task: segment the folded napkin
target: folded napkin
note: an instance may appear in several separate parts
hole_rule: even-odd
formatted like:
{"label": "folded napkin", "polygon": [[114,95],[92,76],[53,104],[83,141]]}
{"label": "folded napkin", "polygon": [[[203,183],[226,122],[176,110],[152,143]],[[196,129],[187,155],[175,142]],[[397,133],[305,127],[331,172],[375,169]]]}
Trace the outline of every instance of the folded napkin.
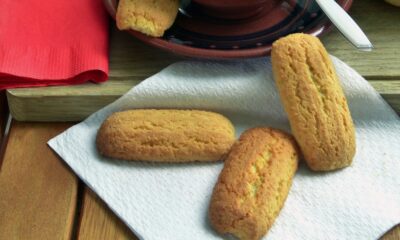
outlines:
{"label": "folded napkin", "polygon": [[[115,102],[97,112],[84,121],[49,141],[50,147],[54,149],[83,181],[99,195],[106,203],[130,228],[140,238],[148,240],[170,239],[179,240],[194,239],[198,240],[221,239],[210,227],[207,217],[207,210],[213,187],[224,163],[161,164],[107,159],[98,154],[95,147],[96,132],[104,119],[112,112],[136,108],[189,108],[210,110],[222,113],[232,120],[237,130],[237,135],[249,127],[264,125],[290,131],[289,125],[272,78],[270,60],[266,58],[252,60],[225,62],[207,62],[197,61],[176,63],[144,81]],[[349,167],[339,171],[320,173],[311,172],[303,162],[300,166],[285,204],[278,218],[264,239],[376,239],[400,221],[400,121],[396,114],[370,85],[357,73],[338,59],[332,58],[342,81],[356,126],[357,138],[357,151],[353,164]]]}
{"label": "folded napkin", "polygon": [[76,84],[90,80],[96,82],[101,82],[107,80],[108,68],[108,17],[100,0],[70,0],[66,1],[50,0],[46,1],[34,0],[17,1],[13,0],[2,0],[0,10],[0,89],[19,87]]}

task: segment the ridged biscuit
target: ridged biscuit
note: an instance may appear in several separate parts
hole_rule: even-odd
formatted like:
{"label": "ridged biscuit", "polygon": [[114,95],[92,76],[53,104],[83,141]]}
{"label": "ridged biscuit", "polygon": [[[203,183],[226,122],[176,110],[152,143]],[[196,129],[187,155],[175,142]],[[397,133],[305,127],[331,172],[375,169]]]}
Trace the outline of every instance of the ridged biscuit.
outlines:
{"label": "ridged biscuit", "polygon": [[216,231],[222,234],[232,234],[238,238],[247,240],[260,239],[269,229],[278,215],[287,197],[292,180],[298,165],[298,152],[296,144],[293,138],[289,135],[281,131],[269,128],[254,128],[248,130],[241,135],[239,139],[234,145],[225,161],[224,166],[213,192],[209,209],[209,217],[212,225]]}
{"label": "ridged biscuit", "polygon": [[132,110],[115,113],[108,117],[101,126],[98,132],[96,141],[98,150],[102,155],[113,158],[129,160],[172,162],[207,161],[216,161],[221,159],[229,150],[235,140],[234,128],[232,124],[228,119],[221,115],[216,113],[196,110]]}
{"label": "ridged biscuit", "polygon": [[135,0],[120,0],[117,9],[116,19],[117,27],[121,30],[131,29],[139,31],[150,36],[159,37],[163,35],[165,30],[172,26],[177,15],[179,7],[179,0],[153,0],[149,1]]}
{"label": "ridged biscuit", "polygon": [[285,110],[288,115],[292,131],[301,149],[308,166],[313,170],[324,171],[339,169],[350,165],[355,154],[355,132],[352,120],[345,96],[339,82],[333,65],[324,47],[318,38],[304,34],[293,34],[274,42],[272,50],[272,63],[274,76]]}

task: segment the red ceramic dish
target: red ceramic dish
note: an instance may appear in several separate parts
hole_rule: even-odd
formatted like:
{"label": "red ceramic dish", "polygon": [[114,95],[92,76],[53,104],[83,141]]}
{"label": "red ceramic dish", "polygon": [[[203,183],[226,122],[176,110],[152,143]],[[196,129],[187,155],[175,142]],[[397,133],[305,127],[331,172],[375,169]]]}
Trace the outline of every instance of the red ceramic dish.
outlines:
{"label": "red ceramic dish", "polygon": [[[303,32],[317,36],[327,31],[332,25],[314,1],[314,0],[287,0],[272,9],[264,9],[254,16],[248,18],[235,20],[219,19],[205,14],[199,11],[199,6],[194,2],[187,8],[179,13],[174,25],[168,30],[167,30],[162,38],[158,38],[150,37],[136,31],[129,31],[132,35],[146,43],[159,48],[181,55],[200,58],[244,58],[266,56],[270,54],[272,44],[276,39],[289,34],[297,32]],[[115,19],[117,4],[117,0],[104,0],[105,5],[111,16]],[[336,0],[347,12],[352,4],[352,0]]]}
{"label": "red ceramic dish", "polygon": [[282,2],[282,0],[192,0],[192,2],[198,5],[201,12],[213,17],[221,18],[226,19],[242,19],[253,16],[257,14],[263,10],[271,10]]}

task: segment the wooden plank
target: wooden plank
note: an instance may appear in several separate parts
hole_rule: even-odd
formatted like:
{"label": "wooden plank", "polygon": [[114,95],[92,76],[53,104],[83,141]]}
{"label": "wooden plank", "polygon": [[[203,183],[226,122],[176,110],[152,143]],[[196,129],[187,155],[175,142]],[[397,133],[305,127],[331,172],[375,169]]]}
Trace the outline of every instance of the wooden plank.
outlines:
{"label": "wooden plank", "polygon": [[[7,102],[6,93],[5,91],[0,91],[0,142],[2,141],[8,117],[8,106]],[[1,159],[0,161],[0,166],[1,164]]]}
{"label": "wooden plank", "polygon": [[5,146],[5,142],[4,140],[6,133],[6,127],[9,116],[8,109],[6,94],[6,92],[4,91],[0,91],[0,170],[3,160],[2,156],[4,155]]}
{"label": "wooden plank", "polygon": [[382,236],[381,240],[399,240],[400,238],[400,224],[398,224],[398,225],[394,227],[383,236]]}
{"label": "wooden plank", "polygon": [[[146,45],[125,32],[118,32],[114,27],[111,36],[110,59],[110,80],[104,84],[87,84],[76,86],[17,89],[9,89],[7,93],[11,113],[17,120],[32,121],[74,121],[81,120],[93,112],[113,101],[142,80],[159,71],[166,66],[183,58]],[[399,10],[383,1],[370,0],[354,1],[351,13],[371,39],[375,46],[374,52],[361,52],[356,50],[335,30],[322,38],[330,53],[342,59],[368,79],[393,80],[400,79],[400,43],[399,39],[400,29],[395,23],[400,22]],[[396,90],[385,97],[392,104],[397,101],[400,92]],[[392,86],[389,82],[385,90],[390,90]],[[380,13],[378,17],[370,12]]]}
{"label": "wooden plank", "polygon": [[[99,91],[103,94],[101,98],[94,96],[87,95],[87,96],[82,95],[79,97],[80,101],[78,103],[75,97],[55,97],[44,96],[41,92],[37,91],[15,95],[11,92],[7,92],[9,101],[13,103],[11,109],[11,113],[16,120],[25,121],[77,121],[85,119],[89,115],[119,98],[123,94],[140,82],[134,80],[132,81],[123,81],[119,82],[115,81],[110,81],[106,83],[114,91],[108,91],[107,89],[99,87]],[[393,80],[389,81],[381,80],[371,80],[370,82],[392,107],[398,112],[400,112],[400,80]],[[28,94],[29,101],[25,100],[23,95]],[[51,109],[51,111],[44,111],[43,108]],[[57,104],[58,108],[54,108]],[[46,91],[50,91],[48,88]]]}
{"label": "wooden plank", "polygon": [[323,37],[322,40],[330,53],[340,58],[356,70],[363,76],[368,79],[399,79],[400,69],[398,66],[400,66],[400,28],[398,24],[400,20],[399,8],[393,6],[386,3],[382,0],[364,0],[360,1],[355,1],[350,11],[351,15],[369,37],[374,46],[374,50],[370,52],[357,51],[351,44],[344,39],[344,37],[335,30]]}
{"label": "wooden plank", "polygon": [[399,114],[400,114],[400,80],[394,80],[390,81],[386,80],[369,80],[369,82],[381,95],[395,111]]}
{"label": "wooden plank", "polygon": [[71,124],[27,123],[13,122],[9,133],[8,142],[0,172],[0,239],[36,239],[40,240],[51,239],[69,239],[71,236],[77,199],[77,179],[68,168],[46,145],[47,141],[67,128]]}
{"label": "wooden plank", "polygon": [[121,220],[118,219],[105,204],[104,202],[95,195],[95,193],[88,188],[85,188],[82,207],[81,210],[81,217],[78,236],[78,240],[104,239],[123,240],[133,239],[137,239]]}
{"label": "wooden plank", "polygon": [[399,240],[400,238],[400,224],[396,226],[385,234],[381,239],[382,240]]}

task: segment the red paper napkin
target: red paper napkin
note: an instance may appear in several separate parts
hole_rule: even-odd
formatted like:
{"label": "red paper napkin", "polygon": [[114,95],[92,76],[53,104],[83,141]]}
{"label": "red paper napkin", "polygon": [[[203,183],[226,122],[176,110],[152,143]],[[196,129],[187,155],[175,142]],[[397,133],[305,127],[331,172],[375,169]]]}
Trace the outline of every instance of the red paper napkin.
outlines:
{"label": "red paper napkin", "polygon": [[1,0],[0,9],[0,89],[20,87],[75,84],[82,83],[86,81],[101,82],[106,80],[108,76],[108,18],[101,0],[70,0],[66,1],[52,0]]}

